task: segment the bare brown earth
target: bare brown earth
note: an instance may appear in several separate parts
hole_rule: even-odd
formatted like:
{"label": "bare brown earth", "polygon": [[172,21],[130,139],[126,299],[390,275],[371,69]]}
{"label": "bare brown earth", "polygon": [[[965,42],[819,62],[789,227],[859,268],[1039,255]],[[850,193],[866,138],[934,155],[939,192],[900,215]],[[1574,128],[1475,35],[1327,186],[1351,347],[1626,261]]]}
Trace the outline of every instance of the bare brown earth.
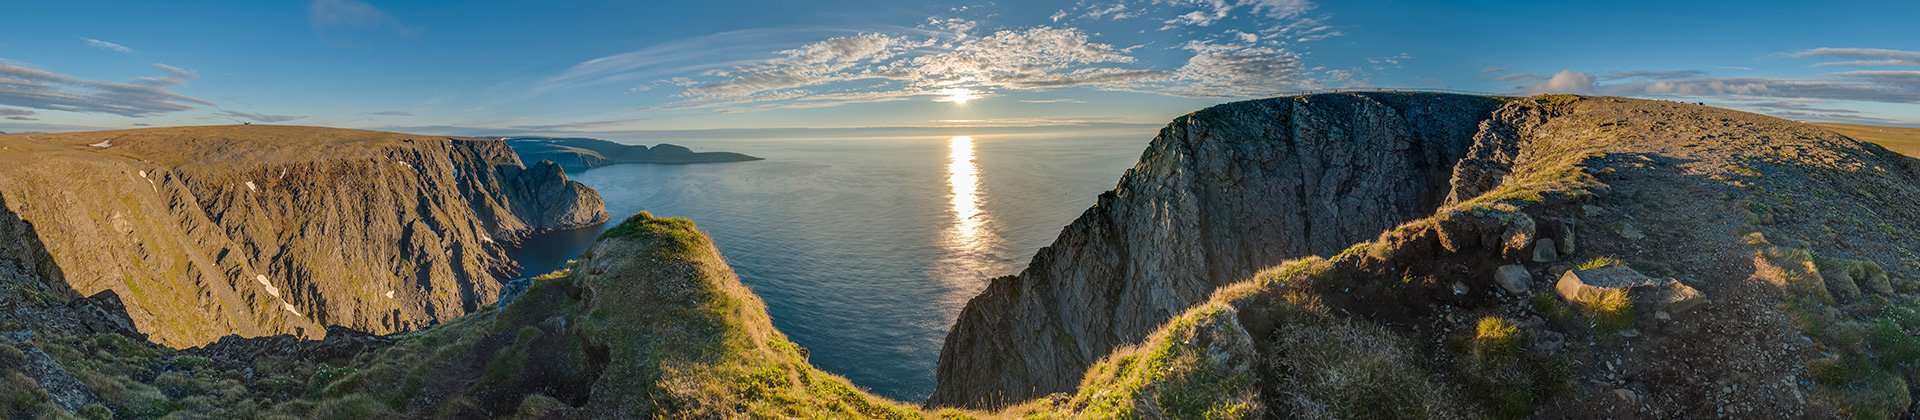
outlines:
{"label": "bare brown earth", "polygon": [[1909,156],[1920,157],[1920,128],[1878,126],[1830,123],[1814,123],[1814,125],[1829,129],[1844,135],[1860,140],[1874,143]]}
{"label": "bare brown earth", "polygon": [[134,322],[157,342],[182,347],[204,344],[227,334],[254,336],[282,334],[319,338],[330,324],[379,333],[412,329],[450,319],[493,300],[500,285],[495,277],[512,269],[500,245],[537,230],[591,225],[607,219],[596,192],[568,180],[558,166],[547,163],[528,168],[500,141],[311,127],[246,125],[0,136],[0,191],[9,212],[33,225],[65,284],[82,297],[109,290],[123,298]]}

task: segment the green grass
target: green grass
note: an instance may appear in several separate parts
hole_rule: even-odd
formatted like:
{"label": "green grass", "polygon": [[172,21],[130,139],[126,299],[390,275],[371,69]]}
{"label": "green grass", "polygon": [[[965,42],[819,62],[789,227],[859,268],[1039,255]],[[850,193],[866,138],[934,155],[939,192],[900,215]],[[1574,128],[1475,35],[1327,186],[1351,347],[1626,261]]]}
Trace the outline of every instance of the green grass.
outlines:
{"label": "green grass", "polygon": [[[1221,305],[1202,305],[1171,321],[1139,347],[1118,350],[1088,370],[1080,390],[1063,406],[1074,417],[1107,418],[1125,418],[1148,417],[1151,413],[1174,418],[1242,418],[1250,415],[1258,395],[1251,372],[1220,369],[1228,363],[1209,350],[1209,343],[1230,346],[1235,343],[1213,343],[1219,340],[1232,340],[1235,335],[1225,329],[1233,329],[1232,311]],[[1142,407],[1150,408],[1148,412],[1139,412]]]}
{"label": "green grass", "polygon": [[[1795,325],[1834,356],[1813,361],[1807,367],[1821,396],[1831,401],[1842,415],[1859,418],[1888,418],[1904,411],[1911,402],[1907,378],[1916,373],[1914,364],[1920,357],[1920,339],[1915,338],[1907,324],[1920,324],[1920,315],[1910,303],[1898,303],[1878,298],[1847,305],[1834,297],[1836,288],[1843,294],[1860,292],[1849,288],[1859,278],[1873,279],[1876,274],[1884,276],[1884,271],[1870,262],[1821,257],[1802,249],[1771,247],[1757,251],[1763,265],[1761,274],[1782,285],[1787,302],[1787,313]],[[1902,297],[1899,302],[1911,302],[1912,297]]]}
{"label": "green grass", "polygon": [[1572,270],[1590,270],[1620,265],[1622,261],[1609,257],[1596,257],[1584,261],[1574,266]]}
{"label": "green grass", "polygon": [[1523,336],[1517,325],[1506,319],[1494,316],[1488,316],[1480,319],[1477,324],[1475,335],[1472,340],[1472,351],[1477,361],[1484,364],[1503,363],[1518,358],[1522,350]]}

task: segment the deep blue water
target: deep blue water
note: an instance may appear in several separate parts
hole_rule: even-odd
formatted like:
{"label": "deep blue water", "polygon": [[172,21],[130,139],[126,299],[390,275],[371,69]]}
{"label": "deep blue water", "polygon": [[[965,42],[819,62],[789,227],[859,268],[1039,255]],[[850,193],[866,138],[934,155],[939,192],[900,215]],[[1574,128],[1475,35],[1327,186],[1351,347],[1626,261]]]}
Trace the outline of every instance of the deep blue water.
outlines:
{"label": "deep blue water", "polygon": [[[699,165],[621,165],[594,169],[573,177],[600,192],[616,222],[643,209],[660,216],[688,217],[711,236],[736,272],[766,302],[774,324],[794,341],[810,350],[813,364],[883,396],[916,403],[932,393],[939,349],[958,311],[994,277],[1014,273],[1115,182],[1136,161],[1147,139],[978,137],[970,139],[934,138],[914,139],[711,141],[687,144],[698,150],[736,151],[762,157],[764,161]],[[546,234],[527,240],[514,256],[531,272],[547,272],[583,252],[599,229]]]}

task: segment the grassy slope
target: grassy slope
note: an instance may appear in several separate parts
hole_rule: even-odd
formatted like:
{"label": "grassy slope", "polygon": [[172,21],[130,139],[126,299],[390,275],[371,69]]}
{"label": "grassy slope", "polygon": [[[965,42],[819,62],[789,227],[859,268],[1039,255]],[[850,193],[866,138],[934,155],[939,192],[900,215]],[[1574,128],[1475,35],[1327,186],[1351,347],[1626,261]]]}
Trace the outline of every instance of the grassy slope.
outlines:
{"label": "grassy slope", "polygon": [[1831,123],[1815,123],[1814,125],[1826,128],[1847,136],[1860,140],[1874,143],[1895,151],[1909,156],[1920,157],[1920,128],[1894,127]]}
{"label": "grassy slope", "polygon": [[[423,136],[396,133],[308,126],[230,125],[150,128],[91,132],[0,135],[0,144],[8,148],[0,151],[0,163],[33,163],[37,161],[52,164],[84,160],[98,160],[103,155],[166,166],[197,170],[331,159],[372,158],[386,146]],[[92,147],[104,141],[109,147]]]}
{"label": "grassy slope", "polygon": [[732,274],[708,239],[686,219],[663,219],[640,213],[604,235],[590,252],[568,270],[537,279],[526,294],[503,309],[483,311],[429,330],[404,335],[395,346],[344,369],[333,383],[314,382],[314,399],[283,404],[283,412],[306,416],[327,405],[363,401],[374,411],[394,410],[412,415],[570,415],[594,417],[630,415],[682,417],[914,418],[926,416],[916,407],[869,396],[845,380],[807,365],[803,351],[771,326],[762,302]]}

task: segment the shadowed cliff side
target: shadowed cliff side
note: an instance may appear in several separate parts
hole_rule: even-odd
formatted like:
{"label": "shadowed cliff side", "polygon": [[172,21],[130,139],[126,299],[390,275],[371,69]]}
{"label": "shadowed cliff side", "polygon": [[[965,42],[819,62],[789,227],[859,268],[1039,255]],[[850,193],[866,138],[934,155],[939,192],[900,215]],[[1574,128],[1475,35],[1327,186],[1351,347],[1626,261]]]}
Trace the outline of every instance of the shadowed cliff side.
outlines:
{"label": "shadowed cliff side", "polygon": [[1445,200],[1453,163],[1466,155],[1480,124],[1501,103],[1491,98],[1441,94],[1362,93],[1306,96],[1242,102],[1216,106],[1182,117],[1163,130],[1117,187],[1070,225],[1018,275],[994,279],[985,291],[967,304],[944,346],[932,405],[991,407],[1074,388],[1086,368],[1117,347],[1144,339],[1154,328],[1209,296],[1215,288],[1290,258],[1335,252],[1405,221],[1425,215]]}
{"label": "shadowed cliff side", "polygon": [[1423,216],[1332,255],[1293,259],[1221,288],[1135,343],[1120,347],[1084,372],[1076,390],[1018,404],[1008,412],[1087,418],[1901,418],[1913,415],[1920,358],[1920,166],[1919,161],[1814,126],[1748,113],[1661,101],[1547,95],[1510,101],[1494,112],[1453,172],[1451,198]]}
{"label": "shadowed cliff side", "polygon": [[8,211],[32,223],[67,284],[83,296],[110,289],[124,299],[133,320],[158,343],[181,347],[203,344],[225,335],[257,336],[279,334],[319,337],[330,324],[379,333],[412,329],[450,319],[492,301],[500,285],[494,277],[513,268],[500,245],[539,230],[587,226],[607,220],[603,205],[594,191],[570,180],[551,162],[525,168],[502,142],[309,127],[269,126],[219,126],[0,136],[0,194],[8,195]]}

